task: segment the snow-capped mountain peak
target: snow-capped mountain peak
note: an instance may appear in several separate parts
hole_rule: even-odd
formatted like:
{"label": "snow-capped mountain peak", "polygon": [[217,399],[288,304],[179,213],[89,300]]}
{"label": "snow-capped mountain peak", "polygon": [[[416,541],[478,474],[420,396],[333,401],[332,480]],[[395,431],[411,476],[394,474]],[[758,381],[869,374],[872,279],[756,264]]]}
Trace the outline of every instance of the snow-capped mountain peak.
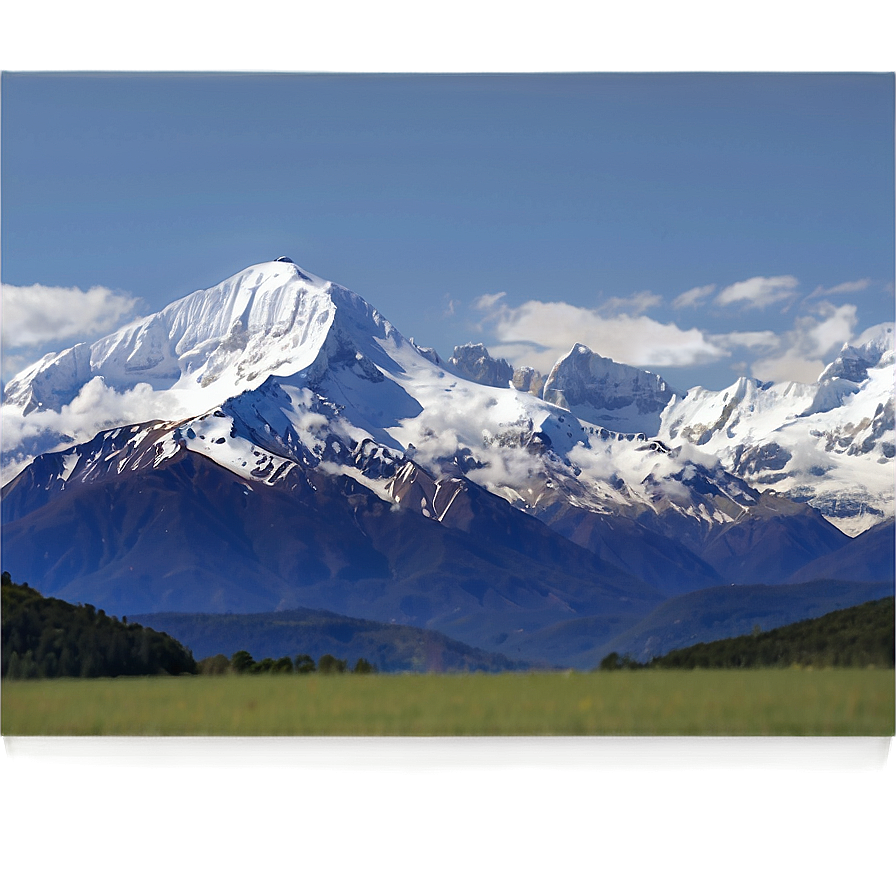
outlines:
{"label": "snow-capped mountain peak", "polygon": [[894,369],[893,324],[884,324],[865,331],[854,344],[847,343],[814,383],[765,383],[742,377],[727,389],[716,392],[700,388],[691,389],[684,398],[671,402],[664,412],[659,436],[673,445],[688,442],[716,455],[727,469],[758,488],[773,488],[797,501],[810,503],[848,534],[854,535],[894,515],[893,459],[894,455]]}
{"label": "snow-capped mountain peak", "polygon": [[15,378],[6,388],[5,401],[27,415],[37,409],[58,411],[72,401],[86,382],[99,375],[106,386],[122,393],[144,382],[157,391],[169,390],[177,394],[185,413],[198,413],[262,382],[272,372],[285,377],[312,366],[321,354],[345,352],[351,341],[394,338],[397,331],[373,309],[351,291],[309,273],[287,259],[253,265],[211,288],[196,291],[153,314],[125,326],[90,345],[82,344],[46,357]]}
{"label": "snow-capped mountain peak", "polygon": [[836,359],[828,365],[819,377],[819,382],[828,381],[837,378],[860,384],[866,377],[869,369],[894,364],[894,324],[882,324],[865,331],[854,344],[848,342],[844,344]]}
{"label": "snow-capped mountain peak", "polygon": [[577,416],[607,427],[628,432],[638,431],[655,436],[659,427],[660,413],[677,393],[658,375],[605,358],[580,343],[576,343],[554,366],[544,383],[543,394],[544,399],[574,412]]}

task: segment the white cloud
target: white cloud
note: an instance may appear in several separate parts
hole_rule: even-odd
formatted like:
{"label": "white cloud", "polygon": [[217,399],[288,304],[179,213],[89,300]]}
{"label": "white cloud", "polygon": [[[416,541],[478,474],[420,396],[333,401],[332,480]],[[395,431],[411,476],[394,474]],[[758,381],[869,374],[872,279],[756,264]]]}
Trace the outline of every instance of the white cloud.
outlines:
{"label": "white cloud", "polygon": [[52,287],[36,284],[29,286],[18,286],[2,284],[3,349],[40,345],[54,341],[91,336],[109,332],[127,315],[132,314],[138,300],[128,295],[103,286],[95,286],[86,291],[73,287]]}
{"label": "white cloud", "polygon": [[0,410],[2,418],[2,448],[4,469],[3,482],[8,480],[8,466],[19,468],[38,452],[56,450],[72,442],[79,443],[90,440],[97,432],[126,424],[154,419],[176,420],[187,414],[175,391],[170,390],[157,392],[148,384],[142,382],[127,392],[118,392],[106,385],[101,376],[96,376],[85,384],[74,399],[59,410],[39,410],[23,416],[21,408],[5,405]]}
{"label": "white cloud", "polygon": [[481,310],[487,310],[493,308],[500,300],[506,296],[506,292],[500,292],[491,294],[487,293],[477,297],[474,301],[474,308]]}
{"label": "white cloud", "polygon": [[772,351],[780,346],[780,337],[774,331],[737,331],[725,334],[711,335],[709,338],[713,343],[721,348],[728,350],[735,348],[746,348],[751,350],[765,352]]}
{"label": "white cloud", "polygon": [[658,306],[662,301],[662,296],[648,291],[642,291],[625,298],[613,297],[602,303],[597,310],[603,315],[634,314],[641,314],[650,308]]}
{"label": "white cloud", "polygon": [[723,289],[716,298],[716,303],[720,305],[727,305],[738,302],[744,302],[751,306],[758,308],[763,308],[776,303],[784,301],[794,296],[799,283],[798,279],[790,275],[772,277],[754,277],[747,280],[738,282]]}
{"label": "white cloud", "polygon": [[816,309],[815,316],[809,315],[795,319],[794,328],[779,338],[781,351],[755,361],[752,366],[753,375],[761,380],[814,382],[823,370],[826,364],[844,343],[851,340],[857,321],[857,306],[849,304],[838,306],[825,302]]}
{"label": "white cloud", "polygon": [[35,362],[36,359],[33,352],[12,352],[8,351],[4,348],[2,355],[2,375],[5,380],[9,380]]}
{"label": "white cloud", "polygon": [[682,293],[673,301],[673,307],[677,309],[692,307],[696,307],[701,304],[701,300],[706,298],[714,292],[716,288],[715,283],[703,286],[693,288]]}
{"label": "white cloud", "polygon": [[824,363],[816,359],[809,359],[802,355],[798,347],[792,347],[782,354],[758,360],[752,365],[751,372],[754,377],[762,381],[785,382],[792,381],[796,382],[809,383],[815,382],[825,367]]}
{"label": "white cloud", "polygon": [[[763,329],[713,333],[698,327],[683,329],[674,323],[664,323],[634,309],[650,309],[663,301],[656,293],[642,292],[623,299],[614,297],[595,310],[562,302],[527,301],[516,309],[501,301],[503,293],[480,297],[479,307],[483,315],[480,327],[488,333],[488,350],[493,357],[503,357],[515,366],[532,366],[546,375],[576,341],[615,361],[649,369],[703,365],[726,359],[735,370],[764,380],[814,382],[842,345],[852,339],[857,322],[856,304],[835,305],[827,300],[815,303],[784,330]],[[799,282],[792,276],[765,278],[760,277],[727,287],[715,301],[727,303],[749,302],[757,308],[790,298]],[[679,305],[698,302],[711,295],[715,285],[706,285],[681,293]]]}
{"label": "white cloud", "polygon": [[515,368],[527,366],[533,368],[546,376],[561,356],[567,352],[574,343],[570,343],[563,347],[555,346],[552,340],[548,346],[527,341],[519,342],[503,342],[497,343],[492,343],[486,346],[489,353],[493,358],[503,358]]}
{"label": "white cloud", "polygon": [[493,310],[491,321],[495,336],[502,344],[495,347],[495,352],[516,364],[527,364],[545,372],[576,342],[581,342],[596,352],[619,362],[639,366],[685,366],[713,361],[725,356],[727,352],[709,341],[703,332],[695,328],[683,330],[674,324],[664,324],[643,315],[633,316],[626,314],[606,316],[597,311],[560,302],[549,303],[532,300],[515,309],[502,305]]}
{"label": "white cloud", "polygon": [[804,328],[807,352],[819,358],[833,350],[839,350],[843,344],[851,339],[857,322],[857,306],[849,304],[837,306],[825,302],[817,311],[825,316],[820,322],[811,317],[800,318],[795,321],[797,328]]}
{"label": "white cloud", "polygon": [[678,457],[681,462],[699,465],[709,470],[721,465],[721,461],[718,456],[701,451],[697,446],[687,441],[683,441],[678,448]]}
{"label": "white cloud", "polygon": [[823,296],[846,294],[850,294],[864,290],[873,282],[866,278],[855,281],[845,282],[826,289],[819,286],[806,298],[810,299]]}

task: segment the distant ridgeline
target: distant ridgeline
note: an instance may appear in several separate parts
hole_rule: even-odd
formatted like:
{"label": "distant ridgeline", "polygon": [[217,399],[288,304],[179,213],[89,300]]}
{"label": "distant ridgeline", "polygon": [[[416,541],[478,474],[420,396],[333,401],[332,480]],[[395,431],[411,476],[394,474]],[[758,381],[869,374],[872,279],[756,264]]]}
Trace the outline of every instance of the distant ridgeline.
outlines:
{"label": "distant ridgeline", "polygon": [[[253,616],[177,614],[158,614],[158,619],[177,624],[200,640],[195,628],[232,626],[255,646],[270,647],[263,635],[274,622],[296,629],[290,641],[312,649],[330,646],[334,635],[351,654],[361,647],[382,666],[360,656],[353,665],[326,652],[316,663],[309,654],[256,661],[246,649],[237,650],[229,659],[221,653],[196,662],[191,651],[168,634],[109,615],[89,604],[76,605],[44,596],[26,584],[14,584],[8,572],[2,573],[2,646],[0,672],[4,678],[111,677],[124,675],[203,674],[278,672],[363,673],[406,670],[433,671],[429,665],[411,662],[422,649],[439,654],[435,668],[445,671],[505,671],[527,667],[497,654],[486,654],[434,632],[357,620],[322,611],[299,610],[280,614],[261,614],[262,628],[245,624]],[[695,644],[640,663],[629,655],[609,654],[600,662],[600,670],[788,667],[794,665],[820,667],[894,667],[894,597],[890,596],[763,632]]]}
{"label": "distant ridgeline", "polygon": [[0,674],[11,679],[65,677],[108,677],[124,675],[141,675],[197,673],[197,665],[190,651],[168,635],[134,623],[128,624],[125,617],[120,621],[89,604],[73,605],[54,598],[47,598],[26,584],[14,584],[8,572],[2,573],[2,651],[0,655]]}
{"label": "distant ridgeline", "polygon": [[644,664],[613,652],[603,659],[600,666],[602,670],[645,668],[673,669],[786,667],[794,665],[820,667],[894,667],[894,639],[896,635],[894,600],[892,596],[763,632],[702,643],[671,651]]}

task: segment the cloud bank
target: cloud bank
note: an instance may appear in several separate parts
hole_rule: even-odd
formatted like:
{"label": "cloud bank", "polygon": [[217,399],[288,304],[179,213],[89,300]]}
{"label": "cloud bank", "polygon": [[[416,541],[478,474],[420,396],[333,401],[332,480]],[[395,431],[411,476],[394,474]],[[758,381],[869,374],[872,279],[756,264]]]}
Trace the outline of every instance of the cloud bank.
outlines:
{"label": "cloud bank", "polygon": [[752,375],[761,380],[783,381],[814,382],[822,372],[830,355],[840,349],[844,343],[852,339],[858,319],[856,306],[849,304],[835,306],[829,303],[822,303],[814,312],[797,318],[792,328],[777,339],[776,351],[752,363]]}
{"label": "cloud bank", "polygon": [[740,281],[725,288],[720,292],[715,301],[719,305],[724,306],[736,303],[743,303],[750,307],[761,309],[786,300],[795,296],[799,282],[796,277],[789,275],[770,277],[756,276],[744,281]]}
{"label": "cloud bank", "polygon": [[488,321],[499,344],[495,350],[516,365],[525,364],[544,371],[550,370],[556,360],[578,341],[587,345],[595,352],[619,362],[641,367],[660,366],[680,367],[709,362],[724,357],[725,351],[712,343],[696,328],[682,329],[673,323],[663,323],[642,314],[608,314],[603,310],[594,310],[559,302],[544,302],[532,300],[514,309],[505,304],[494,305]]}
{"label": "cloud bank", "polygon": [[87,441],[100,431],[130,423],[155,419],[177,419],[187,413],[174,390],[156,391],[148,384],[142,382],[127,392],[118,392],[106,385],[101,376],[96,376],[85,384],[74,399],[59,410],[38,410],[24,416],[20,408],[4,405],[0,411],[2,431],[2,483],[6,482],[36,454],[60,449],[70,444]]}
{"label": "cloud bank", "polygon": [[[576,341],[605,357],[641,368],[684,368],[723,362],[732,375],[748,374],[762,380],[813,382],[844,343],[853,340],[859,317],[857,304],[837,304],[818,297],[846,295],[864,290],[872,283],[868,278],[849,281],[801,295],[798,277],[789,275],[757,276],[722,287],[712,283],[687,289],[670,302],[654,291],[643,290],[626,297],[611,297],[591,308],[558,301],[529,300],[516,307],[506,301],[504,291],[480,295],[472,305],[481,318],[472,326],[488,334],[490,354],[505,358],[515,366],[532,366],[546,375]],[[763,328],[713,332],[713,322],[722,319],[711,309],[764,314]],[[693,327],[683,326],[677,316],[706,305],[707,312]],[[774,306],[789,303],[783,310]]]}
{"label": "cloud bank", "polygon": [[28,286],[2,284],[3,322],[2,340],[4,349],[41,345],[49,342],[104,334],[114,329],[123,318],[133,313],[138,299],[104,286],[95,286],[86,291],[73,287],[53,287],[36,284]]}

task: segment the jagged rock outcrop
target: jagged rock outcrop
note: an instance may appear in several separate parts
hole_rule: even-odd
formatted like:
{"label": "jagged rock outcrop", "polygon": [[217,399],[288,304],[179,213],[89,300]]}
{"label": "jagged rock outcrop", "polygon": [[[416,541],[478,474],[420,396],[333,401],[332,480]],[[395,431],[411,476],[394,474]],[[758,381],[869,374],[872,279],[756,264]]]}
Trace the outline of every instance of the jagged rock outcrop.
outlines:
{"label": "jagged rock outcrop", "polygon": [[541,398],[543,397],[545,377],[540,372],[529,366],[524,366],[514,370],[511,384],[516,390],[529,393]]}
{"label": "jagged rock outcrop", "polygon": [[653,436],[658,430],[660,414],[677,393],[658,375],[607,359],[593,352],[586,346],[577,343],[566,355],[557,362],[545,381],[543,392],[544,399],[572,411],[578,416],[608,427],[629,431],[642,431]]}
{"label": "jagged rock outcrop", "polygon": [[456,346],[448,364],[462,376],[475,382],[485,385],[499,387],[507,387],[514,374],[513,368],[506,360],[492,358],[483,344],[468,343],[462,346]]}

